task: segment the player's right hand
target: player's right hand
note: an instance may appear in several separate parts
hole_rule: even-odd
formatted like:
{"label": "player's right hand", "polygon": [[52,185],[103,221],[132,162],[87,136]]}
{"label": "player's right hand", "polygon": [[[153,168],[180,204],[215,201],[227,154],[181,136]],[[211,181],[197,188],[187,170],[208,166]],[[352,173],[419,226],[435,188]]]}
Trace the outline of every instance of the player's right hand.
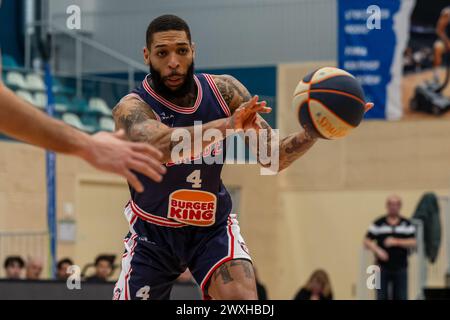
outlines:
{"label": "player's right hand", "polygon": [[140,173],[157,182],[162,182],[162,175],[166,173],[167,169],[161,164],[162,154],[159,150],[148,144],[125,141],[125,134],[123,129],[113,134],[101,132],[90,137],[92,143],[87,152],[82,155],[85,160],[98,169],[113,173],[118,174],[126,178],[132,187],[138,192],[144,192],[143,185],[132,171]]}
{"label": "player's right hand", "polygon": [[387,252],[384,250],[380,248],[376,251],[376,254],[378,258],[379,259],[384,262],[387,262],[389,260],[389,256]]}
{"label": "player's right hand", "polygon": [[230,128],[239,131],[246,131],[250,129],[253,129],[257,131],[261,129],[257,121],[257,113],[269,113],[273,110],[266,106],[266,101],[259,102],[259,97],[255,95],[252,99],[244,103],[238,108],[236,110],[230,118]]}

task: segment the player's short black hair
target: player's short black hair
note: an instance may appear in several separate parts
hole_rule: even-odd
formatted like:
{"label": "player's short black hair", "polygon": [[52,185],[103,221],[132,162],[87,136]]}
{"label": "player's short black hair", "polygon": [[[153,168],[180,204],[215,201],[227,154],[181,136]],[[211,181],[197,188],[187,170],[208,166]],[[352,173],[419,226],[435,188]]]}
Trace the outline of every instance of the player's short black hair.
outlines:
{"label": "player's short black hair", "polygon": [[72,260],[68,258],[63,258],[65,259],[61,259],[57,264],[57,269],[60,269],[64,263],[65,264],[74,265],[73,261]]}
{"label": "player's short black hair", "polygon": [[20,268],[24,268],[25,264],[24,260],[19,256],[10,256],[5,259],[4,266],[5,269],[17,263],[20,267]]}
{"label": "player's short black hair", "polygon": [[150,47],[154,33],[168,31],[172,30],[181,31],[185,31],[190,43],[191,41],[191,34],[190,29],[188,25],[184,20],[177,16],[167,14],[169,15],[163,15],[156,18],[150,23],[147,29],[146,36],[146,42],[148,49]]}

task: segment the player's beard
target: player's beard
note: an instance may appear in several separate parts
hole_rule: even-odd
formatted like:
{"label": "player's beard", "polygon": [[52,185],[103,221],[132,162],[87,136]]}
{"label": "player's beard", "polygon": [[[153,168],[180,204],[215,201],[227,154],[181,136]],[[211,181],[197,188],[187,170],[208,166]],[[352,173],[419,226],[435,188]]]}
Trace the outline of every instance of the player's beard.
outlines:
{"label": "player's beard", "polygon": [[[153,68],[153,67],[150,63],[150,70],[153,88],[157,93],[166,98],[179,98],[183,97],[189,93],[192,92],[195,87],[194,74],[194,63],[193,61],[190,67],[189,67],[186,75],[185,80],[181,86],[175,90],[172,90],[165,85],[164,82],[165,78],[161,76],[160,72]],[[174,72],[171,76],[176,75],[180,75]]]}

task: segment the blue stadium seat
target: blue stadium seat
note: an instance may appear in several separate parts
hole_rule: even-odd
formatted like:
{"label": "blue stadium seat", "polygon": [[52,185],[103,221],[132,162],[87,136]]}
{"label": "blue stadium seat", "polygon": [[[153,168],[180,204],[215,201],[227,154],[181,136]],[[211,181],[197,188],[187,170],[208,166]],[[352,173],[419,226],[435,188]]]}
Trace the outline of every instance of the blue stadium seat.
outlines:
{"label": "blue stadium seat", "polygon": [[71,113],[66,113],[62,115],[62,120],[72,126],[80,130],[87,132],[94,132],[96,129],[96,127],[87,125],[82,122],[78,116],[78,115]]}
{"label": "blue stadium seat", "polygon": [[112,111],[108,106],[106,102],[101,98],[95,97],[96,98],[91,98],[89,101],[89,107],[91,111],[95,111],[104,116],[110,116],[112,112]]}
{"label": "blue stadium seat", "polygon": [[29,91],[23,90],[18,90],[14,92],[16,95],[29,103],[34,105],[35,103],[34,97],[33,96]]}
{"label": "blue stadium seat", "polygon": [[56,95],[55,98],[55,110],[59,112],[63,113],[69,110],[70,108],[70,104],[71,104],[67,96],[63,95]]}
{"label": "blue stadium seat", "polygon": [[89,113],[83,113],[81,119],[82,123],[85,125],[89,127],[95,128],[96,132],[98,130],[99,126],[98,120],[97,116],[93,115]]}
{"label": "blue stadium seat", "polygon": [[26,73],[25,79],[27,87],[28,90],[35,91],[44,91],[46,88],[43,78],[41,75],[34,73],[28,73],[27,75]]}
{"label": "blue stadium seat", "polygon": [[19,68],[19,66],[17,62],[16,62],[14,58],[8,55],[3,55],[2,59],[3,67],[6,68]]}
{"label": "blue stadium seat", "polygon": [[22,73],[14,71],[8,71],[6,75],[6,85],[12,89],[27,89],[27,84],[24,76]]}
{"label": "blue stadium seat", "polygon": [[104,131],[108,131],[113,132],[115,129],[115,124],[113,119],[109,117],[102,117],[99,122],[100,130]]}
{"label": "blue stadium seat", "polygon": [[53,90],[55,94],[61,94],[74,95],[75,93],[75,89],[64,85],[60,78],[54,77],[53,80]]}
{"label": "blue stadium seat", "polygon": [[42,92],[36,92],[34,95],[34,101],[36,106],[41,109],[45,109],[47,105],[48,100],[47,99],[47,94],[46,94]]}
{"label": "blue stadium seat", "polygon": [[72,112],[79,113],[83,113],[89,109],[89,105],[85,98],[79,98],[75,97],[71,102],[70,109]]}

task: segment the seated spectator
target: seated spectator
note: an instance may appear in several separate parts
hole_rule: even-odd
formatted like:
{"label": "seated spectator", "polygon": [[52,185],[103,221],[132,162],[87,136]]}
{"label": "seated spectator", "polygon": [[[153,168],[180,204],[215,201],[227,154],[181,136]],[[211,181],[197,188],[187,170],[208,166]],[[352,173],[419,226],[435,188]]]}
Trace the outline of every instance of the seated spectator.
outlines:
{"label": "seated spectator", "polygon": [[68,272],[68,268],[74,264],[72,260],[68,258],[67,258],[60,260],[57,265],[57,279],[60,280],[67,280],[70,275]]}
{"label": "seated spectator", "polygon": [[35,257],[29,257],[26,266],[26,279],[29,280],[39,280],[43,269],[43,262],[41,258]]}
{"label": "seated spectator", "polygon": [[111,274],[113,270],[113,264],[112,257],[108,255],[100,255],[96,258],[95,263],[95,265],[96,271],[94,275],[86,278],[86,281],[91,282],[107,282],[108,278]]}
{"label": "seated spectator", "polygon": [[22,275],[25,264],[23,259],[19,256],[9,256],[11,257],[7,257],[4,263],[4,267],[6,276],[6,279],[13,280],[18,280],[22,278]]}
{"label": "seated spectator", "polygon": [[330,280],[327,274],[324,270],[316,270],[311,276],[307,283],[297,294],[294,300],[332,300],[333,298]]}

